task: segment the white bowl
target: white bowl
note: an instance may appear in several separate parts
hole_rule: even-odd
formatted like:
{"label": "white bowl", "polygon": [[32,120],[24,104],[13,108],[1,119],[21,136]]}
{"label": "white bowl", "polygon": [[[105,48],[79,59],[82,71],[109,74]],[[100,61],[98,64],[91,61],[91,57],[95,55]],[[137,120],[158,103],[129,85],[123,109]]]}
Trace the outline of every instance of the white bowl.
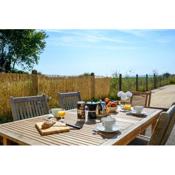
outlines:
{"label": "white bowl", "polygon": [[55,117],[59,117],[59,116],[58,112],[64,110],[61,108],[53,108],[49,110],[51,111],[51,112]]}
{"label": "white bowl", "polygon": [[117,108],[117,106],[115,107],[107,107],[109,108],[109,112],[116,112]]}

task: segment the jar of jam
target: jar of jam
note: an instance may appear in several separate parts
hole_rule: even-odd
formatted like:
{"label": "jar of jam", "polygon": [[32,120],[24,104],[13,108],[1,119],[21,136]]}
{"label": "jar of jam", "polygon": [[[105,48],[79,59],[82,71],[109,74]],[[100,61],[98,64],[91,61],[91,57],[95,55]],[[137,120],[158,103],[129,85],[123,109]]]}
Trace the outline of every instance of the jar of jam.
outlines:
{"label": "jar of jam", "polygon": [[78,120],[85,120],[85,102],[83,101],[78,101],[77,104],[77,116]]}

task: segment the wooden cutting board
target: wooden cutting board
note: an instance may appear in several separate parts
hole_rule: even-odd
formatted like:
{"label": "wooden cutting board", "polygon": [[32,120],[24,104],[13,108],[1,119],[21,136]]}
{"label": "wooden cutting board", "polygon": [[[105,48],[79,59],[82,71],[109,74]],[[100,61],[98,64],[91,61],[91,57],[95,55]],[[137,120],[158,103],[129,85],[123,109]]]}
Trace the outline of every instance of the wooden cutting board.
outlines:
{"label": "wooden cutting board", "polygon": [[39,131],[40,135],[44,136],[52,134],[60,133],[64,132],[68,132],[70,130],[69,126],[55,126],[60,124],[58,123],[57,123],[51,127],[47,129],[42,129],[42,126],[43,122],[39,122],[35,124],[36,129]]}

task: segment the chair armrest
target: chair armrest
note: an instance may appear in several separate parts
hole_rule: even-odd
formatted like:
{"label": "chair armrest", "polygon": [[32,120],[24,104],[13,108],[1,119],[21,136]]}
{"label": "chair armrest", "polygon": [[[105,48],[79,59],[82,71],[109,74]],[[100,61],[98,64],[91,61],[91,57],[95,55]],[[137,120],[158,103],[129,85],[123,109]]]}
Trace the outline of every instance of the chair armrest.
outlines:
{"label": "chair armrest", "polygon": [[168,111],[169,108],[157,107],[145,107],[148,108],[155,109],[159,109],[164,111]]}

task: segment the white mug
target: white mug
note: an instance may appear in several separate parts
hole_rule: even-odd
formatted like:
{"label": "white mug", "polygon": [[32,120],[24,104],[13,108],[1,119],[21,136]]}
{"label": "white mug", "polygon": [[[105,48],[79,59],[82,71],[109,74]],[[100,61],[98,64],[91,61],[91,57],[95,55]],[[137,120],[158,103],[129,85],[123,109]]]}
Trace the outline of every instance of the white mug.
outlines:
{"label": "white mug", "polygon": [[112,131],[114,125],[116,121],[115,119],[109,116],[107,117],[102,119],[102,122],[104,127],[106,131]]}
{"label": "white mug", "polygon": [[136,113],[141,114],[144,108],[143,106],[134,106],[134,111],[135,109]]}

